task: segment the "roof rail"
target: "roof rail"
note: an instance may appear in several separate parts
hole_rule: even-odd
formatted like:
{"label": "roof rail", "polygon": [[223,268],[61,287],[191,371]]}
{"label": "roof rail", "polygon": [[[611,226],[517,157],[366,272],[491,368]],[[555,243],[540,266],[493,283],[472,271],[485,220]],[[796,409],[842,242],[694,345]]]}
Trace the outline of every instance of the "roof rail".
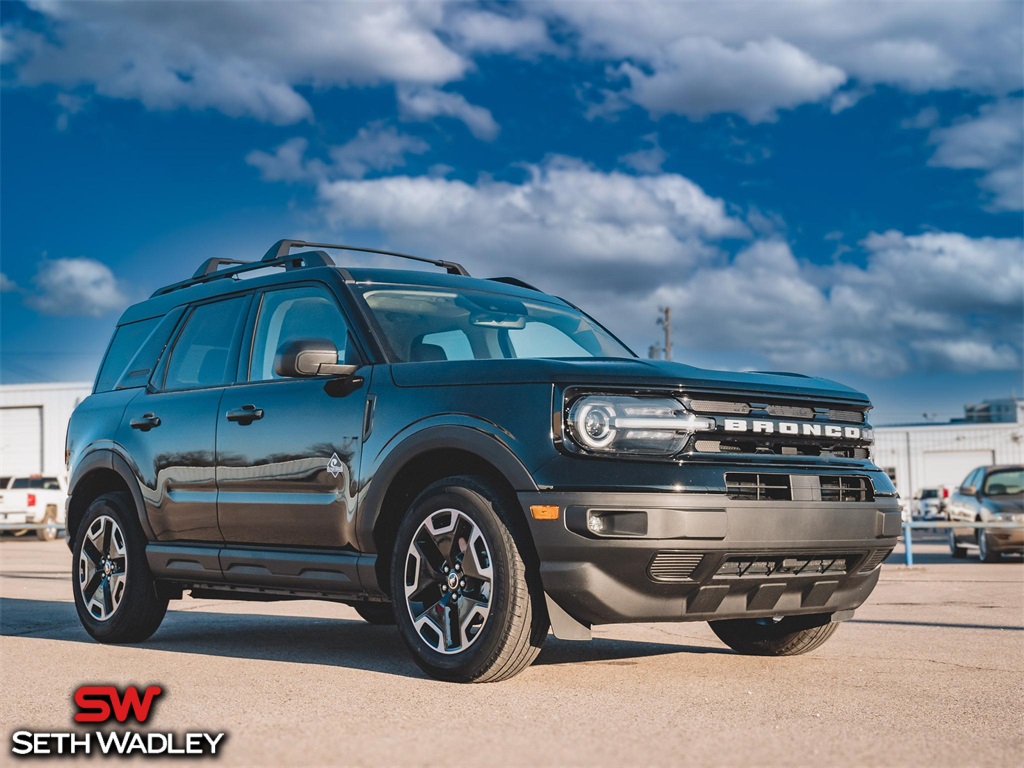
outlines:
{"label": "roof rail", "polygon": [[[264,258],[256,262],[246,262],[218,257],[209,258],[197,269],[192,278],[160,288],[152,294],[151,298],[189,287],[219,279],[233,277],[245,272],[273,267],[282,267],[288,270],[326,266],[334,266],[334,262],[327,253],[313,252],[289,256],[286,251],[286,256],[275,258]],[[234,265],[224,269],[217,269],[224,264]]]}
{"label": "roof rail", "polygon": [[292,248],[325,248],[392,256],[426,263],[443,268],[450,274],[465,276],[470,276],[468,271],[461,264],[443,260],[436,260],[397,252],[338,244],[316,243],[294,240],[278,240],[267,252],[262,261],[266,262],[284,258]]}
{"label": "roof rail", "polygon": [[542,293],[544,293],[542,290],[533,285],[515,277],[504,276],[502,277],[493,277],[487,279],[491,281],[511,285],[530,290]]}

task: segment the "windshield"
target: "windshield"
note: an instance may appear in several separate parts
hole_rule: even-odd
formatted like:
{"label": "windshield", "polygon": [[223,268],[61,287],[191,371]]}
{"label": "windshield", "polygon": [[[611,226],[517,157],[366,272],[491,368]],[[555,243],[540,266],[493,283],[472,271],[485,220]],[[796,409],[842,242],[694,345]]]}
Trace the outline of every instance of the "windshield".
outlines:
{"label": "windshield", "polygon": [[59,490],[60,486],[56,478],[48,477],[45,478],[37,477],[31,478],[16,478],[13,482],[12,489],[36,489]]}
{"label": "windshield", "polygon": [[502,293],[473,290],[452,290],[431,287],[367,285],[358,287],[396,362],[412,362],[527,358],[634,357],[632,353],[600,326],[573,308],[540,300],[524,299]]}
{"label": "windshield", "polygon": [[1024,493],[1024,467],[1015,469],[996,471],[987,475],[984,482],[983,494],[988,496],[1017,495]]}

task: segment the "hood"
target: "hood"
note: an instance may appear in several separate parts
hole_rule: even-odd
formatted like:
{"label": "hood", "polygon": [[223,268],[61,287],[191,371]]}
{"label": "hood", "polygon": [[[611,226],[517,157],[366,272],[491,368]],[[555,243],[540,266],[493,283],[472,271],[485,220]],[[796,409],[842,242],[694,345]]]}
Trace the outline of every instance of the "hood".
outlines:
{"label": "hood", "polygon": [[1001,497],[986,497],[984,503],[992,512],[1006,514],[1024,512],[1024,496],[1008,496]]}
{"label": "hood", "polygon": [[561,384],[634,386],[735,394],[753,393],[846,402],[863,406],[869,402],[863,393],[827,379],[807,377],[800,374],[771,372],[734,372],[703,369],[679,363],[635,358],[581,358],[577,359],[524,359],[404,363],[392,365],[392,375],[396,385],[403,387],[430,387],[461,384],[557,383]]}

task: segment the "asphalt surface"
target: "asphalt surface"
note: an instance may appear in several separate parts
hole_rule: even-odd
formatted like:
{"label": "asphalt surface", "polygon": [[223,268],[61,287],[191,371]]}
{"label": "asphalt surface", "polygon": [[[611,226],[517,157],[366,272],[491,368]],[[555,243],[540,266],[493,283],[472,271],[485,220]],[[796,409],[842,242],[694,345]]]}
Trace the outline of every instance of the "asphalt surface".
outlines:
{"label": "asphalt surface", "polygon": [[702,622],[598,627],[590,644],[549,640],[537,662],[517,678],[500,684],[459,686],[428,680],[411,661],[393,628],[371,627],[345,606],[314,602],[256,603],[187,600],[175,602],[159,632],[144,645],[115,647],[93,643],[78,623],[71,598],[70,557],[65,544],[4,537],[0,542],[0,716],[3,725],[0,765],[17,764],[10,752],[14,730],[65,731],[72,729],[73,691],[85,683],[160,684],[165,690],[145,727],[151,730],[228,732],[217,763],[237,765],[650,765],[1019,765],[1024,746],[1024,570],[1020,557],[995,564],[951,560],[935,537],[915,536],[915,568],[898,565],[900,549],[883,569],[882,581],[866,605],[823,648],[806,656],[778,659],[739,656],[726,649]]}

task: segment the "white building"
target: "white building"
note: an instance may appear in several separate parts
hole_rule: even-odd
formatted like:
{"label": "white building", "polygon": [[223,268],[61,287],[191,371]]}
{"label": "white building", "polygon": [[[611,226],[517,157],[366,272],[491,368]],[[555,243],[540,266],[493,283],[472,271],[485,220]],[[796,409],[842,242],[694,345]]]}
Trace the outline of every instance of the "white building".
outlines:
{"label": "white building", "polygon": [[72,411],[92,390],[92,382],[70,383],[38,383],[0,386],[0,476],[24,475],[38,473],[62,477],[66,472],[64,451],[67,427]]}
{"label": "white building", "polygon": [[[922,424],[876,427],[873,460],[892,477],[901,497],[910,500],[920,489],[959,485],[970,471],[982,465],[999,464],[1024,464],[1024,400],[986,401],[981,406],[965,406],[966,418],[943,424]],[[1000,408],[1000,421],[971,418],[983,411],[987,417],[993,411],[992,404],[1013,403],[1008,415]]]}

